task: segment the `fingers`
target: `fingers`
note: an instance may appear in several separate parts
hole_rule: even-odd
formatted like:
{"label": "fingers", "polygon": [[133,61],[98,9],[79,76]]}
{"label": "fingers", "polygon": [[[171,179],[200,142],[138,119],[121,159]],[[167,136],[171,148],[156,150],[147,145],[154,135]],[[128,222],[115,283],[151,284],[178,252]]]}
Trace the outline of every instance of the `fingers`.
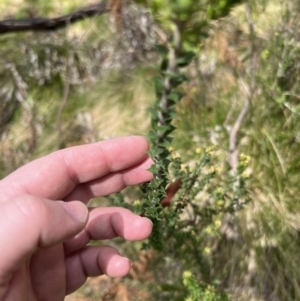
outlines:
{"label": "fingers", "polygon": [[0,284],[4,281],[8,281],[7,276],[12,274],[23,263],[39,248],[49,247],[60,243],[79,233],[85,226],[88,216],[88,211],[85,205],[78,201],[69,203],[55,202],[28,195],[25,195],[14,199],[9,202],[0,203],[0,248],[1,252],[0,269]]}
{"label": "fingers", "polygon": [[127,186],[135,185],[150,181],[154,177],[151,173],[147,171],[152,165],[152,160],[148,158],[136,166],[117,173],[112,173],[106,176],[99,179],[78,185],[76,187],[68,196],[64,198],[65,201],[80,200],[86,204],[91,198],[108,195],[122,190]]}
{"label": "fingers", "polygon": [[73,292],[83,285],[88,277],[93,277],[105,274],[111,277],[122,277],[126,275],[129,271],[131,267],[131,262],[127,258],[120,256],[118,252],[114,249],[110,247],[106,246],[101,246],[97,247],[87,247],[77,253],[71,255],[67,257],[65,261],[67,274],[66,275],[67,284],[66,291],[68,295]]}
{"label": "fingers", "polygon": [[[148,142],[145,138],[136,136],[122,138],[109,140],[93,144],[78,146],[61,150],[34,161],[22,167],[1,181],[0,186],[2,193],[1,200],[6,200],[24,193],[36,195],[46,198],[55,200],[62,199],[72,191],[77,184],[89,182],[98,179],[111,173],[118,173],[130,168],[147,159]],[[134,172],[134,168],[130,171]]]}
{"label": "fingers", "polygon": [[90,240],[96,240],[111,239],[117,237],[121,237],[127,240],[132,241],[143,240],[150,236],[152,229],[152,222],[148,219],[137,215],[128,210],[123,208],[110,207],[108,208],[94,208],[90,209],[89,220],[84,230],[75,237],[64,243],[65,250],[65,254],[69,254],[82,248],[88,244]]}

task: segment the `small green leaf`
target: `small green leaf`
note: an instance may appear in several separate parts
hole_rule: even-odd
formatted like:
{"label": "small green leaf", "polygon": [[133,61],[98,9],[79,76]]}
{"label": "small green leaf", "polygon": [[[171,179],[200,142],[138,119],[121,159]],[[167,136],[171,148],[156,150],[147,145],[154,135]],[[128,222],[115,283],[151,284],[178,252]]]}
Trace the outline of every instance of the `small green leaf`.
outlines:
{"label": "small green leaf", "polygon": [[166,58],[168,55],[169,51],[168,47],[164,46],[166,45],[156,44],[155,47],[156,51],[164,58]]}
{"label": "small green leaf", "polygon": [[176,90],[174,90],[169,94],[167,95],[167,99],[173,101],[175,103],[177,103],[184,95],[184,94]]}
{"label": "small green leaf", "polygon": [[174,87],[176,87],[180,85],[188,80],[186,76],[182,74],[178,75],[178,76],[173,78],[171,81],[171,85]]}
{"label": "small green leaf", "polygon": [[163,78],[158,76],[156,76],[152,78],[152,80],[154,84],[156,94],[160,96],[163,94],[164,88]]}
{"label": "small green leaf", "polygon": [[181,68],[181,67],[185,67],[185,66],[189,65],[195,56],[195,53],[191,51],[180,55],[180,56],[176,61],[177,66]]}
{"label": "small green leaf", "polygon": [[168,60],[167,59],[163,59],[161,63],[161,65],[160,70],[163,71],[167,70],[168,66]]}

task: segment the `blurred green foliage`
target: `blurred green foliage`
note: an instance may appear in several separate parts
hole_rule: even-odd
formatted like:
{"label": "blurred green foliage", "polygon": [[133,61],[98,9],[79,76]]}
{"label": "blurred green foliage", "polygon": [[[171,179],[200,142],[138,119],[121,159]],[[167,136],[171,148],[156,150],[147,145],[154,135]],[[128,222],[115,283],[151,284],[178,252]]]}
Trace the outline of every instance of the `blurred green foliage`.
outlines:
{"label": "blurred green foliage", "polygon": [[168,31],[173,32],[176,25],[182,37],[183,47],[184,50],[191,50],[196,51],[202,38],[206,37],[210,21],[223,17],[229,14],[234,5],[242,3],[242,0],[196,0],[198,1],[190,0],[167,0],[169,1],[161,0],[135,0],[135,2],[142,4],[149,8],[158,22]]}

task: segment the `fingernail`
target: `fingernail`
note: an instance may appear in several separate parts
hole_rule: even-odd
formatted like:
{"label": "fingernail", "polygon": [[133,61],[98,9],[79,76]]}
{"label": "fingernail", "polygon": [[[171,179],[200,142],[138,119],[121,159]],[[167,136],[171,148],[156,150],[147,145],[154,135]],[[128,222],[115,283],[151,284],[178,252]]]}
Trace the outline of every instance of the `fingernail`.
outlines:
{"label": "fingernail", "polygon": [[81,222],[85,222],[87,220],[88,214],[88,210],[87,208],[82,202],[78,201],[73,201],[71,202],[62,202],[62,204],[65,208],[69,214],[71,216],[77,220]]}
{"label": "fingernail", "polygon": [[143,219],[145,219],[149,221],[152,225],[153,227],[153,222],[148,218],[147,217],[143,217]]}
{"label": "fingernail", "polygon": [[129,261],[130,265],[131,268],[132,266],[132,261],[126,257],[122,257],[125,259]]}

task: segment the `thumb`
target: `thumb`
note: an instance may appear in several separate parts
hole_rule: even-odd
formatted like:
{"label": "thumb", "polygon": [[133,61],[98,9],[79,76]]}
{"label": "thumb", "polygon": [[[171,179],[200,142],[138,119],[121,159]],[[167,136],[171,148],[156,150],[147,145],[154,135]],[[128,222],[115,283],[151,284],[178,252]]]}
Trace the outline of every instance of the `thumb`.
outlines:
{"label": "thumb", "polygon": [[0,248],[1,252],[0,269],[0,282],[13,272],[39,248],[43,248],[50,247],[65,241],[79,233],[85,227],[88,217],[88,209],[83,203],[76,201],[66,203],[61,201],[52,201],[34,196],[28,195],[24,195],[7,202],[0,203]]}

